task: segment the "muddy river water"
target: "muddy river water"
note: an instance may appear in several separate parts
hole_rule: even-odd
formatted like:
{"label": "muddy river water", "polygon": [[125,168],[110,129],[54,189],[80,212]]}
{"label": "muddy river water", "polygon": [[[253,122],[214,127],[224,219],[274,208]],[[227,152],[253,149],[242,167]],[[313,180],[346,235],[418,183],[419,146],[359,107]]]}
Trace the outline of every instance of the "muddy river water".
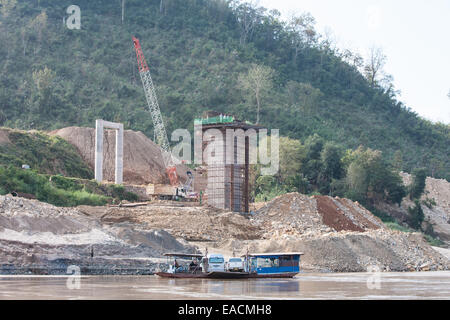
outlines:
{"label": "muddy river water", "polygon": [[450,271],[444,272],[382,273],[356,273],[322,274],[303,273],[292,279],[214,280],[210,279],[165,279],[154,276],[72,276],[0,276],[0,299],[450,299]]}

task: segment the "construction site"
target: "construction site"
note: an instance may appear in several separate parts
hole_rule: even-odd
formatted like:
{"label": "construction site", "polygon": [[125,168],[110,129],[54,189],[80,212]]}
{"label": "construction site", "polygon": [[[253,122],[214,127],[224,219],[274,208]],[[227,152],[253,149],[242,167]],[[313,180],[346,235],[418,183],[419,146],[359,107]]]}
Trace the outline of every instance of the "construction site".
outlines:
{"label": "construction site", "polygon": [[[252,151],[248,131],[258,132],[261,127],[230,115],[216,112],[206,112],[194,121],[194,134],[202,135],[200,163],[186,164],[173,157],[151,76],[138,39],[133,38],[140,74],[154,128],[155,142],[140,132],[125,130],[123,124],[96,119],[96,128],[70,127],[48,132],[49,136],[59,136],[74,146],[83,159],[95,173],[95,180],[102,184],[121,184],[128,191],[138,195],[138,201],[117,203],[104,206],[80,206],[69,208],[58,207],[32,199],[10,195],[0,196],[0,273],[24,273],[52,274],[65,272],[68,265],[81,265],[84,273],[101,274],[129,273],[134,274],[148,274],[167,267],[162,256],[167,251],[196,253],[205,251],[222,253],[230,257],[242,255],[246,252],[304,252],[300,270],[327,272],[364,272],[374,265],[384,271],[416,271],[449,270],[448,250],[431,247],[419,233],[407,233],[390,229],[377,217],[358,203],[347,199],[320,195],[310,196],[297,193],[288,193],[266,202],[252,203],[250,197],[250,160]],[[241,144],[228,140],[227,129],[242,130],[245,138]],[[437,194],[443,220],[449,220],[448,200]],[[208,137],[208,129],[221,133],[221,139]],[[0,143],[8,143],[8,132],[1,137]],[[444,236],[449,230],[438,229]],[[427,215],[435,217],[435,212],[429,211]]]}

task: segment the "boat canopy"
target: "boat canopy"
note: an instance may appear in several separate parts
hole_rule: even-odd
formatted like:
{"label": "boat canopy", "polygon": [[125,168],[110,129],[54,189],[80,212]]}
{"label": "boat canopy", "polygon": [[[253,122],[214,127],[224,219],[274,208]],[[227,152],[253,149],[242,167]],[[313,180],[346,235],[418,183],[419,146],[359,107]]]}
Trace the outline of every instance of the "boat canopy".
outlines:
{"label": "boat canopy", "polygon": [[254,253],[250,254],[243,256],[248,260],[249,268],[250,272],[255,272],[259,275],[279,274],[288,273],[298,273],[300,269],[299,270],[300,257],[304,254],[300,252],[296,252],[280,253],[273,252],[271,253]]}
{"label": "boat canopy", "polygon": [[164,253],[164,256],[168,256],[181,257],[186,257],[190,258],[194,257],[197,258],[201,258],[205,256],[201,254],[195,254],[179,253]]}
{"label": "boat canopy", "polygon": [[[304,253],[298,252],[292,252],[288,253],[249,253],[248,256],[251,257],[264,257],[281,256],[299,256],[304,255]],[[242,257],[246,257],[248,255],[242,255]]]}

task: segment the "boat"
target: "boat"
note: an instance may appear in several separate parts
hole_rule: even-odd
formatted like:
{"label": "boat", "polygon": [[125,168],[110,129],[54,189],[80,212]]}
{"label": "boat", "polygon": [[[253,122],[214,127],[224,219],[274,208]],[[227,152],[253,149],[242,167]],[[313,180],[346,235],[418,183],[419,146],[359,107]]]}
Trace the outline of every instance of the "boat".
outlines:
{"label": "boat", "polygon": [[[245,260],[245,270],[240,272],[228,271],[224,268],[221,272],[216,268],[211,271],[209,269],[209,259],[211,256],[215,257],[218,255],[205,256],[201,254],[171,253],[164,253],[166,257],[174,259],[173,263],[170,263],[168,272],[157,272],[156,275],[166,278],[185,278],[216,279],[241,279],[264,278],[291,278],[300,272],[299,268],[300,258],[303,253],[297,252],[291,252],[289,253],[255,253],[242,256]],[[186,260],[192,260],[188,265]],[[180,261],[185,260],[184,264]]]}

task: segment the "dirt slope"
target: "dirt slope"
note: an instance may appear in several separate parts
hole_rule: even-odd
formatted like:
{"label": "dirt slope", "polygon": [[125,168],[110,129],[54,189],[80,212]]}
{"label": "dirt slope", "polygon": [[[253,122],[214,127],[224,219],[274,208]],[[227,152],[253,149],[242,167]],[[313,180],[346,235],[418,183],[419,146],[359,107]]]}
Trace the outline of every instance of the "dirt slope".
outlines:
{"label": "dirt slope", "polygon": [[347,199],[334,198],[327,196],[318,196],[310,197],[297,193],[290,193],[275,198],[256,211],[254,218],[256,222],[260,223],[265,231],[265,238],[274,238],[285,235],[300,235],[309,232],[352,231],[358,231],[362,232],[371,229],[385,228],[380,219],[374,216],[367,210],[359,204]]}
{"label": "dirt slope", "polygon": [[161,202],[146,206],[131,208],[109,207],[93,207],[85,206],[79,207],[79,210],[89,216],[98,216],[104,224],[114,224],[120,222],[129,222],[137,224],[150,229],[164,229],[176,237],[179,237],[189,241],[217,241],[230,238],[246,240],[247,239],[259,239],[261,235],[262,230],[259,225],[254,224],[250,221],[239,214],[207,207],[192,206],[169,202]]}
{"label": "dirt slope", "polygon": [[195,251],[194,245],[201,249],[208,247],[209,252],[222,252],[228,255],[245,253],[247,247],[251,252],[300,251],[305,253],[301,266],[304,270],[337,272],[366,271],[369,266],[377,266],[384,270],[398,271],[419,270],[446,270],[450,269],[449,260],[425,243],[420,234],[410,234],[389,230],[372,214],[355,203],[345,199],[326,197],[310,197],[296,193],[291,193],[277,198],[267,203],[253,215],[245,216],[236,213],[188,203],[161,201],[145,206],[127,208],[123,207],[96,207],[82,206],[75,208],[57,208],[39,201],[8,197],[0,197],[0,264],[30,265],[37,264],[56,264],[63,260],[88,265],[91,245],[95,248],[96,256],[94,260],[105,268],[109,268],[126,263],[134,267],[149,257],[160,257],[164,251]]}
{"label": "dirt slope", "polygon": [[376,266],[382,271],[412,271],[449,270],[450,266],[449,259],[438,253],[423,240],[420,234],[408,234],[400,232],[381,229],[364,232],[337,232],[300,236],[291,236],[280,239],[250,241],[236,240],[227,240],[209,245],[209,252],[216,250],[229,255],[233,253],[238,256],[245,253],[247,249],[251,252],[303,252],[304,254],[301,259],[301,269],[306,271],[323,272],[365,272],[370,267]]}
{"label": "dirt slope", "polygon": [[[98,217],[85,214],[77,208],[61,208],[37,201],[8,196],[0,196],[0,273],[4,271],[5,266],[15,269],[19,269],[33,265],[56,267],[69,264],[84,265],[93,265],[98,264],[104,271],[125,265],[129,267],[144,265],[148,267],[148,259],[153,257],[160,258],[165,251],[184,251],[193,252],[194,248],[186,243],[182,243],[177,240],[166,231],[155,228],[144,228],[140,225],[130,222],[115,223],[114,225],[103,223]],[[94,258],[90,258],[91,248],[94,252]]]}
{"label": "dirt slope", "polygon": [[[169,183],[166,173],[161,154],[161,148],[143,134],[144,133],[130,130],[124,130],[124,182],[138,185],[151,183],[158,184]],[[69,127],[49,132],[50,135],[58,135],[76,147],[82,157],[92,169],[94,168],[95,150],[95,129],[83,127]],[[115,130],[105,130],[104,141],[104,154],[103,171],[104,179],[110,181],[114,181],[115,145]],[[183,165],[178,165],[177,172],[181,181],[185,181],[187,177],[186,175],[187,167]]]}

